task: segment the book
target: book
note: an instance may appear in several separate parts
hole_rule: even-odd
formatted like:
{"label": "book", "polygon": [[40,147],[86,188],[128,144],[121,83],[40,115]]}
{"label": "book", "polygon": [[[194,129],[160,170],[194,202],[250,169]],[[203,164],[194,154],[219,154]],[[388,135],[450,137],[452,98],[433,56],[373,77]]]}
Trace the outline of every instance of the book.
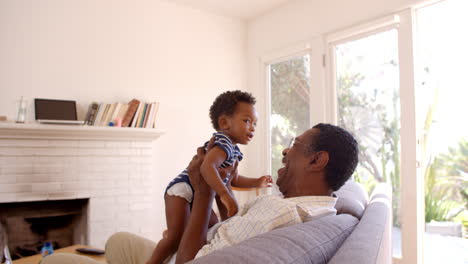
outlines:
{"label": "book", "polygon": [[94,102],[90,104],[85,118],[85,124],[90,125],[94,122],[94,119],[99,106],[97,103]]}
{"label": "book", "polygon": [[158,110],[159,104],[158,102],[154,102],[152,103],[151,104],[151,108],[150,113],[148,117],[148,121],[145,126],[145,128],[153,128],[156,116]]}
{"label": "book", "polygon": [[147,127],[147,124],[149,124],[148,119],[149,121],[150,112],[151,114],[152,103],[148,103],[148,105],[145,115],[142,127],[145,128]]}
{"label": "book", "polygon": [[105,117],[106,119],[107,114],[109,111],[109,109],[111,105],[109,104],[104,104],[102,113],[99,117],[99,121],[97,124],[95,121],[95,125],[100,126],[104,126],[105,122]]}
{"label": "book", "polygon": [[107,112],[103,117],[103,120],[101,124],[103,126],[108,126],[110,121],[111,121],[112,116],[117,105],[117,103],[113,103],[109,105],[109,108]]}
{"label": "book", "polygon": [[133,99],[129,102],[128,107],[128,108],[122,120],[122,127],[126,127],[130,126],[131,121],[133,120],[139,106],[140,102],[140,101],[136,99]]}
{"label": "book", "polygon": [[150,103],[150,108],[148,117],[144,127],[146,128],[150,128],[151,126],[151,121],[154,114],[155,105],[154,101],[153,103]]}
{"label": "book", "polygon": [[93,102],[91,106],[92,108],[87,124],[93,126],[91,125],[95,125],[94,124],[98,110],[99,110],[99,104],[95,102]]}
{"label": "book", "polygon": [[122,104],[115,120],[116,123],[118,123],[117,120],[120,120],[122,123],[125,114],[126,114],[127,111],[129,106],[128,104]]}
{"label": "book", "polygon": [[109,120],[108,121],[108,126],[111,122],[112,123],[115,125],[116,121],[116,117],[117,118],[120,111],[120,107],[121,108],[123,104],[121,103],[115,103],[115,108],[114,108]]}
{"label": "book", "polygon": [[104,103],[100,103],[98,109],[98,111],[96,113],[95,119],[93,123],[94,126],[97,126],[99,123],[102,116],[103,110],[104,112],[105,105]]}
{"label": "book", "polygon": [[90,118],[92,110],[92,104],[91,104],[88,106],[88,110],[85,117],[84,122],[85,125],[89,123],[87,122],[91,119]]}
{"label": "book", "polygon": [[131,127],[136,127],[136,125],[140,115],[142,107],[145,104],[141,102],[140,102],[138,106],[137,110],[133,118],[131,125]]}
{"label": "book", "polygon": [[155,102],[154,113],[153,118],[152,116],[151,124],[150,128],[155,128],[156,126],[156,121],[159,108],[159,102]]}
{"label": "book", "polygon": [[144,119],[148,105],[147,103],[144,103],[143,107],[142,105],[142,110],[140,114],[139,118],[137,122],[137,126],[135,127],[140,127],[140,129],[143,125]]}

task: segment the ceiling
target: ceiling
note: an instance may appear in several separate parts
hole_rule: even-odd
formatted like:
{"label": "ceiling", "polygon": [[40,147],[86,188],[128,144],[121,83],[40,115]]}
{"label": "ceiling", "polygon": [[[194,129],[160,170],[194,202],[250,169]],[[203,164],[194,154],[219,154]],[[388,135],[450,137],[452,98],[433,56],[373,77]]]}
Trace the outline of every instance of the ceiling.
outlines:
{"label": "ceiling", "polygon": [[217,14],[237,18],[244,20],[248,20],[254,18],[270,11],[288,2],[295,1],[293,0],[168,0],[166,1],[177,3],[194,8],[203,10]]}

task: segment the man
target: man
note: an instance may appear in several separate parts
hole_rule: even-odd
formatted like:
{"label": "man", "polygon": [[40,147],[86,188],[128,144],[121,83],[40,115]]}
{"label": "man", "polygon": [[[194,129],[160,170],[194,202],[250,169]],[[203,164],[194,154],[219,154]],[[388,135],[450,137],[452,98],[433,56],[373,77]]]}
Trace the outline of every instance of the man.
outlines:
{"label": "man", "polygon": [[[194,196],[191,214],[178,250],[176,263],[185,263],[197,256],[203,255],[227,245],[226,234],[234,235],[238,242],[258,234],[283,226],[312,220],[337,211],[333,208],[337,199],[332,197],[333,191],[337,190],[350,178],[358,162],[358,155],[357,142],[348,132],[341,128],[330,124],[318,124],[294,139],[293,144],[283,151],[283,161],[284,167],[278,170],[278,177],[277,184],[285,199],[273,196],[261,197],[250,203],[235,216],[219,224],[207,243],[208,226],[211,214],[211,209],[215,195],[200,175],[200,166],[204,158],[204,148],[199,148],[188,168],[191,183],[194,189]],[[130,263],[140,264],[148,260],[155,245],[153,242],[128,233],[117,233],[110,238],[106,245],[106,257],[111,264]],[[86,261],[78,259],[72,260],[71,255],[66,258],[54,254],[44,259],[43,264],[94,263],[90,261]],[[264,221],[260,226],[250,225],[252,217],[261,216],[253,222]],[[291,214],[284,214],[272,220],[277,214],[277,210],[285,210]],[[250,231],[239,232],[237,228],[246,228]],[[263,229],[264,223],[268,223],[269,229]],[[266,214],[258,214],[262,210]]]}
{"label": "man", "polygon": [[[296,197],[313,197],[323,197],[317,201],[326,202],[328,197],[332,199],[332,192],[338,190],[350,177],[356,168],[358,160],[358,150],[356,140],[345,130],[336,126],[328,124],[318,124],[293,140],[293,144],[283,151],[283,161],[284,167],[278,170],[277,186],[286,199]],[[207,241],[208,224],[214,193],[203,180],[198,169],[204,156],[203,151],[199,149],[190,166],[190,179],[195,190],[195,196],[190,219],[180,244],[176,263],[184,263],[194,258],[200,250],[204,255],[204,250],[208,252],[217,245],[212,243],[216,236],[204,247]],[[324,216],[327,212],[327,206],[321,212],[315,205],[314,211],[317,215],[308,215],[313,218]],[[336,200],[332,200],[331,207],[335,204]],[[226,222],[234,220],[238,214]],[[232,224],[224,222],[220,225],[227,225]],[[223,232],[216,232],[223,234],[229,231],[223,230]],[[272,229],[285,225],[280,224]],[[239,223],[246,224],[246,220]],[[257,208],[251,205],[250,209]],[[224,241],[222,238],[215,241]]]}

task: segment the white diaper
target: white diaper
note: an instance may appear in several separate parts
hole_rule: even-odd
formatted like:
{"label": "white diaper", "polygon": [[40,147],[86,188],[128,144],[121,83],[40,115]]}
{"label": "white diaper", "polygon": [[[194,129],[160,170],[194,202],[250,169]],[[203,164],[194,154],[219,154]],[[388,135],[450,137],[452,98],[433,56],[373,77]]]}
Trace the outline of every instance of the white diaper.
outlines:
{"label": "white diaper", "polygon": [[184,198],[189,203],[191,203],[193,200],[193,193],[191,188],[189,184],[185,182],[179,182],[170,187],[167,191],[167,195],[176,196],[178,196]]}

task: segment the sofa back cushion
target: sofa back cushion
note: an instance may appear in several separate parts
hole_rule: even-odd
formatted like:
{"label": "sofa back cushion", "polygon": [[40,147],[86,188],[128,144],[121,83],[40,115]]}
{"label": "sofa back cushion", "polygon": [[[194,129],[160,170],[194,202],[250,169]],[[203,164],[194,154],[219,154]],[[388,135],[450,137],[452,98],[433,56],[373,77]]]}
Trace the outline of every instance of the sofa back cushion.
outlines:
{"label": "sofa back cushion", "polygon": [[205,256],[194,260],[190,263],[224,263],[228,264],[241,263],[255,263],[284,264],[293,263],[297,264],[304,263],[327,263],[354,229],[354,227],[358,224],[358,220],[350,215],[343,214],[328,216],[306,223],[299,224],[274,230],[249,239],[238,244],[221,250],[215,251]]}
{"label": "sofa back cushion", "polygon": [[364,189],[363,186],[349,179],[340,189],[333,193],[338,197],[335,207],[337,210],[337,214],[349,214],[361,220],[361,218],[368,203],[368,197],[367,193]]}

